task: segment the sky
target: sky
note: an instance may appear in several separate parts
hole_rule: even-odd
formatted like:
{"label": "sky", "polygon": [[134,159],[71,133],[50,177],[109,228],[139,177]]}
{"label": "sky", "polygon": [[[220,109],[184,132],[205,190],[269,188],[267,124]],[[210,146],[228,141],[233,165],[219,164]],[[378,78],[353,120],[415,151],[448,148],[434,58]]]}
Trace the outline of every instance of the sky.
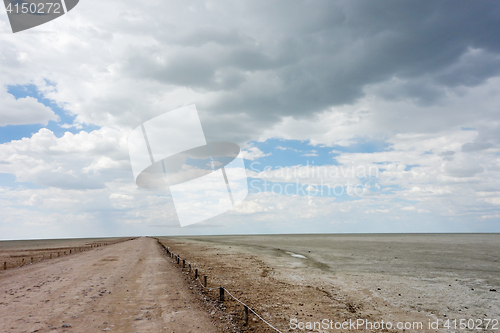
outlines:
{"label": "sky", "polygon": [[[43,25],[13,35],[3,6],[0,13],[0,240],[18,239],[155,235],[258,234],[275,233],[500,232],[500,3],[496,1],[284,1],[148,1],[82,0],[70,13]],[[126,145],[129,133],[144,122],[164,113],[192,104],[197,107],[207,142],[232,142],[242,147],[249,187],[249,196],[232,210],[201,223],[181,228],[169,190],[149,190],[136,186]]]}

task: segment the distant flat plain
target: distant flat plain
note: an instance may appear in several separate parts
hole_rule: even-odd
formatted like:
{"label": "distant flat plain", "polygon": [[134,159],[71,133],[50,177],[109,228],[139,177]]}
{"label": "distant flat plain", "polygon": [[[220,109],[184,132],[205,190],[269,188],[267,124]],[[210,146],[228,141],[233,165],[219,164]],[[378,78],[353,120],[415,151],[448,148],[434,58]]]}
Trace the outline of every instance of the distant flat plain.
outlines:
{"label": "distant flat plain", "polygon": [[495,318],[500,320],[500,234],[309,234],[301,235],[210,236],[202,237],[176,237],[172,239],[200,244],[230,247],[227,251],[256,254],[262,260],[277,269],[276,275],[289,281],[320,286],[327,281],[333,285],[340,286],[345,293],[356,295],[366,303],[375,298],[384,300],[399,308],[441,319],[457,318],[474,319]]}
{"label": "distant flat plain", "polygon": [[60,255],[65,255],[83,250],[87,250],[96,245],[106,243],[111,244],[125,240],[121,238],[79,238],[77,239],[52,239],[30,240],[22,240],[0,241],[0,263],[2,270],[5,262],[6,267],[10,269],[25,264],[29,264],[33,259],[33,263],[57,257]]}
{"label": "distant flat plain", "polygon": [[112,242],[120,239],[118,238],[79,238],[73,239],[70,238],[66,239],[50,239],[28,240],[0,240],[0,251],[9,250],[31,250],[46,249],[55,248],[87,246],[91,244],[95,244],[101,242]]}
{"label": "distant flat plain", "polygon": [[[436,319],[500,319],[500,234],[307,234],[301,235],[184,236],[180,237],[160,237],[166,246],[172,246],[184,258],[194,261],[204,274],[209,273],[211,284],[227,286],[258,309],[264,316],[284,330],[292,317],[307,320],[362,318],[392,320],[416,320],[424,322]],[[0,241],[0,259],[10,260],[11,268],[17,267],[20,259],[34,257],[35,261],[43,261],[63,250],[76,249],[94,244],[119,242],[121,239],[103,238],[99,239],[74,239],[15,241]],[[266,331],[263,325],[260,331]]]}

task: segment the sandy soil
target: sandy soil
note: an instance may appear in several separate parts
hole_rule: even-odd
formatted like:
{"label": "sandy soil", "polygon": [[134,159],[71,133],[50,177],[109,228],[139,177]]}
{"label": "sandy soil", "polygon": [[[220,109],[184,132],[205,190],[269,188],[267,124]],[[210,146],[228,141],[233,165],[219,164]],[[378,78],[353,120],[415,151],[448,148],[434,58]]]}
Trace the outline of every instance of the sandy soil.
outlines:
{"label": "sandy soil", "polygon": [[[208,287],[216,287],[223,286],[239,299],[250,306],[267,321],[283,332],[302,331],[327,332],[367,331],[374,332],[437,332],[428,328],[429,320],[435,319],[427,314],[398,307],[361,286],[357,288],[347,288],[325,278],[313,270],[306,276],[299,275],[302,270],[297,270],[293,267],[270,257],[260,256],[253,252],[246,252],[239,247],[213,243],[209,244],[192,240],[173,238],[160,238],[161,242],[173,252],[192,263],[199,271],[201,276],[208,275]],[[423,329],[381,329],[377,330],[363,329],[332,329],[292,330],[290,324],[291,318],[306,324],[327,320],[335,322],[355,321],[359,319],[372,322],[390,321],[394,324],[398,322],[423,322]],[[226,295],[226,300],[223,305],[225,311],[233,322],[241,327],[241,332],[276,332],[251,314],[249,327],[243,327],[243,306]],[[188,282],[213,302],[218,302],[219,290],[206,291],[193,279],[192,275],[185,275]]]}
{"label": "sandy soil", "polygon": [[95,332],[104,331],[127,332],[222,332],[221,324],[213,323],[210,315],[200,303],[196,295],[189,289],[181,275],[166,258],[162,249],[153,238],[138,238],[133,240],[74,254],[0,272],[0,332]]}

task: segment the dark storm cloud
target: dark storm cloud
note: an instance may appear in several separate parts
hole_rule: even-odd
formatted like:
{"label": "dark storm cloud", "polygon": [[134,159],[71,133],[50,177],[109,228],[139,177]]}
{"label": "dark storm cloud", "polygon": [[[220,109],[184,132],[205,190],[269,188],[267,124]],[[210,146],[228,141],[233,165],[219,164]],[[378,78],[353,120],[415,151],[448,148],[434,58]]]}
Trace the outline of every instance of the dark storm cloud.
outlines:
{"label": "dark storm cloud", "polygon": [[462,146],[462,151],[465,152],[473,152],[480,151],[491,148],[495,146],[493,143],[489,142],[473,142],[471,143],[467,143]]}
{"label": "dark storm cloud", "polygon": [[198,24],[198,15],[188,16],[170,34],[164,31],[152,33],[159,42],[157,49],[142,50],[131,54],[123,69],[138,78],[153,79],[167,84],[186,86],[198,91],[218,93],[210,102],[201,102],[201,108],[218,113],[246,114],[259,119],[259,123],[275,123],[285,116],[306,117],[331,106],[350,103],[363,96],[366,86],[398,79],[399,84],[382,94],[386,98],[414,98],[420,104],[427,105],[436,103],[448,87],[475,86],[500,73],[500,3],[493,1],[321,1],[252,1],[226,5],[225,9],[216,8],[204,14],[203,21]]}

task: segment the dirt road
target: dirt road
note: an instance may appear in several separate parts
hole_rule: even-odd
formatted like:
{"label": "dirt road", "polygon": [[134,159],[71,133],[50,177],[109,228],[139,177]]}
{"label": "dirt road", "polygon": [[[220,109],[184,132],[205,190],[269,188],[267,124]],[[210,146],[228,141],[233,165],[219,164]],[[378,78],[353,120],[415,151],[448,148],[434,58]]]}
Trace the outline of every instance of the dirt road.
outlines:
{"label": "dirt road", "polygon": [[99,332],[103,331],[126,332],[176,332],[180,333],[197,332],[220,332],[211,322],[208,314],[199,306],[180,275],[164,257],[156,241],[150,238],[137,238],[137,239],[61,258],[0,272],[0,332]]}

